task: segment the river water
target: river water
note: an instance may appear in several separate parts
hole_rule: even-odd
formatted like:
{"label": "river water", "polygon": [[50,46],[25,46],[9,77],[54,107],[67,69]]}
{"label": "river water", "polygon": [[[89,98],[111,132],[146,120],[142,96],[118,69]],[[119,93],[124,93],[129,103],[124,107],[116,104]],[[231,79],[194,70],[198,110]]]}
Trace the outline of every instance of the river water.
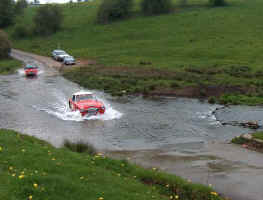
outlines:
{"label": "river water", "polygon": [[[65,139],[75,142],[81,141],[93,144],[98,149],[114,157],[129,158],[133,161],[146,167],[155,166],[166,171],[180,175],[193,181],[208,184],[213,184],[217,191],[234,199],[255,200],[263,200],[263,194],[261,190],[263,183],[263,155],[226,143],[230,139],[243,133],[251,132],[250,130],[234,126],[224,126],[219,122],[256,120],[262,125],[263,107],[234,106],[213,112],[217,108],[221,108],[221,105],[212,105],[195,99],[175,98],[159,98],[145,99],[141,97],[125,97],[119,98],[113,97],[100,91],[92,91],[106,104],[106,112],[104,116],[99,116],[83,119],[79,113],[68,111],[68,100],[72,93],[81,90],[87,90],[61,77],[57,71],[38,62],[29,57],[14,54],[12,55],[28,63],[36,63],[42,71],[37,78],[26,78],[20,69],[17,74],[6,76],[0,76],[0,128],[13,129],[45,140],[58,147],[63,145]],[[234,185],[231,190],[229,185]]]}

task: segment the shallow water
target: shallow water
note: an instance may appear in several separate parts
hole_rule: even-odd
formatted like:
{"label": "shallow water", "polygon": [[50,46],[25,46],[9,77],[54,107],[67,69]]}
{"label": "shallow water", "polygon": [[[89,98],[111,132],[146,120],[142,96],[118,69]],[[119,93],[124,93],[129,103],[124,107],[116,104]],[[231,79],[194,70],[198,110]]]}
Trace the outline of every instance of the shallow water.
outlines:
{"label": "shallow water", "polygon": [[[222,126],[220,122],[257,120],[262,125],[263,107],[234,106],[212,112],[221,105],[212,105],[195,99],[175,98],[164,98],[144,99],[140,97],[130,97],[116,98],[99,91],[93,91],[106,105],[106,115],[87,118],[82,118],[78,112],[71,112],[68,108],[68,100],[74,92],[84,89],[60,76],[55,70],[35,61],[31,58],[14,55],[16,57],[23,60],[27,63],[34,62],[38,65],[42,73],[37,78],[26,78],[20,69],[17,74],[6,76],[0,76],[0,128],[9,128],[44,139],[58,147],[62,145],[65,139],[75,142],[79,141],[91,143],[97,148],[108,152],[113,156],[127,157],[132,156],[134,162],[147,166],[157,166],[162,169],[208,185],[207,171],[211,172],[209,182],[213,183],[218,191],[236,198],[259,200],[259,196],[263,197],[263,192],[259,188],[255,193],[250,181],[257,180],[257,184],[263,184],[263,176],[260,180],[257,173],[262,172],[262,163],[253,163],[253,159],[262,159],[262,155],[243,151],[237,148],[217,144],[227,141],[240,134],[250,132],[250,130],[232,126]],[[228,190],[230,184],[235,184],[237,188],[235,192]],[[243,174],[242,170],[246,171],[246,180],[242,179]],[[231,150],[233,153],[232,157],[228,157]],[[243,195],[246,190],[249,196]],[[245,160],[250,155],[251,160]],[[217,145],[212,145],[215,140]]]}

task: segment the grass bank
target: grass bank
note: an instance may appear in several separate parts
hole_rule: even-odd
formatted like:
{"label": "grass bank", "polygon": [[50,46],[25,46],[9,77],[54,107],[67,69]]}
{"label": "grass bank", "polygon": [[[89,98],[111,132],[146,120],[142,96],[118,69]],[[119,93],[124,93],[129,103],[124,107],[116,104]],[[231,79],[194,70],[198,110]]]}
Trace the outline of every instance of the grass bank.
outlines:
{"label": "grass bank", "polygon": [[189,183],[178,177],[166,174],[154,169],[147,170],[120,160],[113,160],[105,157],[101,154],[97,154],[93,156],[83,153],[76,153],[64,148],[57,149],[45,142],[29,136],[19,134],[13,131],[0,129],[0,176],[1,180],[0,187],[0,199],[15,199],[19,200],[32,199],[40,199],[73,200],[77,199],[112,200],[134,200],[141,199],[146,200],[151,199],[166,200],[171,199],[194,200],[218,200],[222,199],[210,188],[197,184]]}
{"label": "grass bank", "polygon": [[254,132],[256,133],[249,134],[245,134],[234,138],[230,141],[235,144],[242,145],[242,147],[250,149],[261,152],[263,152],[263,132]]}
{"label": "grass bank", "polygon": [[22,64],[20,61],[10,58],[8,59],[0,60],[0,75],[4,75],[11,74],[15,72],[16,72],[17,69],[21,68]]}
{"label": "grass bank", "polygon": [[[263,75],[262,64],[263,39],[260,33],[262,28],[261,24],[262,18],[263,2],[259,0],[244,1],[240,0],[227,0],[228,7],[212,8],[207,5],[208,0],[189,0],[187,6],[179,7],[179,1],[174,0],[175,11],[168,15],[145,17],[139,14],[139,0],[137,1],[134,10],[134,16],[127,20],[105,25],[95,25],[96,14],[100,0],[91,2],[79,4],[70,4],[62,6],[65,18],[62,30],[49,37],[31,37],[19,40],[12,39],[16,48],[48,56],[52,50],[59,47],[67,51],[78,58],[96,60],[100,72],[108,67],[114,74],[102,74],[98,75],[96,70],[84,70],[78,68],[70,72],[80,76],[76,77],[66,73],[68,78],[86,86],[109,91],[115,94],[121,94],[124,90],[131,93],[143,92],[157,94],[161,92],[173,95],[199,97],[210,97],[214,101],[227,104],[263,104],[263,84],[262,79]],[[32,27],[32,18],[37,8],[31,7],[26,10],[22,23]],[[155,74],[149,74],[144,78],[138,78],[139,74],[145,74],[145,68],[148,73],[152,70]],[[130,74],[123,75],[123,71],[128,67]],[[111,82],[115,84],[101,84],[102,81]],[[11,27],[8,32],[13,32]],[[128,80],[123,84],[123,79]],[[167,77],[162,74],[169,74]]]}

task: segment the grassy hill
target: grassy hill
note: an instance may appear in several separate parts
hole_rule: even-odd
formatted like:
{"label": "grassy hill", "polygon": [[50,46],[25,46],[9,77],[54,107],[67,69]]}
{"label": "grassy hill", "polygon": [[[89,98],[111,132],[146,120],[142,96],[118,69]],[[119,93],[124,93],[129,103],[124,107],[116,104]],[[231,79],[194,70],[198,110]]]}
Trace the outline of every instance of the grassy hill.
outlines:
{"label": "grassy hill", "polygon": [[[120,93],[123,89],[130,93],[142,92],[159,94],[165,90],[167,94],[178,94],[184,96],[217,96],[221,102],[255,104],[253,99],[248,101],[248,97],[252,96],[257,98],[256,103],[262,104],[263,88],[262,79],[263,75],[262,64],[263,39],[261,35],[263,28],[261,15],[263,8],[263,2],[259,0],[227,0],[229,6],[214,8],[208,6],[208,0],[189,0],[187,7],[180,7],[178,2],[174,0],[175,10],[172,14],[150,17],[144,17],[139,12],[139,0],[134,9],[134,16],[127,20],[105,25],[99,25],[95,23],[96,13],[100,0],[87,3],[67,5],[63,6],[65,21],[63,25],[63,30],[49,37],[33,37],[21,40],[14,40],[14,47],[44,55],[50,55],[51,50],[60,47],[78,58],[96,60],[99,66],[106,66],[116,72],[112,75],[102,74],[85,83],[86,77],[93,77],[94,73],[87,71],[86,76],[81,79],[72,76],[70,71],[68,77],[85,86],[99,79],[115,80],[110,84],[126,85],[108,89],[112,93]],[[129,78],[136,79],[136,88],[134,84],[119,83],[116,77],[124,76],[119,71],[125,71],[126,67],[144,70],[152,69],[177,73],[177,76],[170,77],[161,76],[146,78],[146,82],[141,80],[137,81],[138,77],[133,77],[133,73],[129,74]],[[26,15],[21,22],[32,26],[32,17],[37,9],[31,7],[26,10]],[[178,89],[193,87],[193,91],[190,95],[186,95],[187,92],[177,92]],[[117,71],[115,67],[125,67]],[[98,89],[106,89],[103,85]],[[243,95],[241,99],[235,95]],[[76,69],[73,73],[80,74]],[[12,28],[7,31],[12,33]],[[156,84],[156,79],[161,81]],[[124,79],[128,79],[126,74]]]}
{"label": "grassy hill", "polygon": [[22,63],[20,61],[9,58],[1,60],[0,61],[0,75],[5,75],[13,73],[19,68],[22,67]]}
{"label": "grassy hill", "polygon": [[59,200],[65,199],[70,200],[138,200],[138,199],[145,200],[171,200],[175,199],[188,200],[218,200],[223,199],[210,188],[200,185],[187,182],[178,177],[162,173],[157,170],[153,169],[146,170],[131,164],[123,160],[113,160],[106,157],[101,154],[91,155],[84,153],[76,153],[64,148],[57,149],[45,142],[38,139],[17,133],[13,131],[0,129],[0,176],[1,180],[0,187],[0,199],[17,200],[30,200],[34,199]]}

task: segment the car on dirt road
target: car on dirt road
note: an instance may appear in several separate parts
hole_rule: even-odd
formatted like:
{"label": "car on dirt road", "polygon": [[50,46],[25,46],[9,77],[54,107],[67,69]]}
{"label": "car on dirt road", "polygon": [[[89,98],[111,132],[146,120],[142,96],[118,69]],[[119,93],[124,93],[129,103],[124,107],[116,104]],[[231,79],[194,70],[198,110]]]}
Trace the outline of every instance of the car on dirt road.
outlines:
{"label": "car on dirt road", "polygon": [[38,74],[38,67],[34,65],[28,64],[24,67],[24,72],[26,76],[37,76]]}
{"label": "car on dirt road", "polygon": [[70,56],[70,55],[66,53],[66,52],[62,50],[57,49],[52,51],[52,56],[55,60],[59,61],[63,61],[64,59],[64,57]]}
{"label": "car on dirt road", "polygon": [[74,65],[76,63],[74,57],[72,56],[66,56],[65,58],[64,56],[63,63],[66,65]]}
{"label": "car on dirt road", "polygon": [[97,99],[95,95],[91,92],[80,91],[80,92],[75,93],[71,96],[73,97],[69,99],[69,107],[72,111],[76,111],[78,110],[81,114],[83,116],[90,116],[94,115],[103,114],[105,113],[105,107],[103,103]]}

